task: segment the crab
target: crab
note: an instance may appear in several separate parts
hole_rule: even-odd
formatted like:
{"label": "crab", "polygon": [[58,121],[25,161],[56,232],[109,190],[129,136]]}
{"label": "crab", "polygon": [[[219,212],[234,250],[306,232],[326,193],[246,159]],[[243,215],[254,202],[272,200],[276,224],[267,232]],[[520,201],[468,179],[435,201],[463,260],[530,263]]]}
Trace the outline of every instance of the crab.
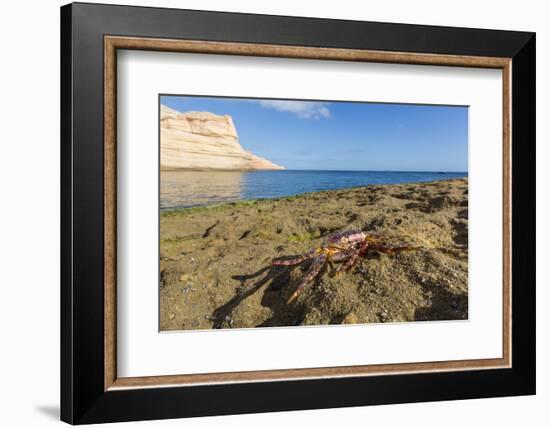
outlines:
{"label": "crab", "polygon": [[319,274],[327,261],[332,266],[332,262],[343,262],[335,272],[335,275],[348,271],[354,267],[361,257],[365,256],[370,248],[386,254],[395,254],[396,252],[418,249],[402,241],[396,241],[384,236],[351,229],[350,231],[338,232],[329,235],[322,246],[313,248],[301,255],[294,258],[283,260],[272,260],[272,266],[292,266],[297,265],[309,259],[314,259],[307,273],[302,279],[297,288],[288,300],[287,304],[292,303],[310,282],[314,280]]}

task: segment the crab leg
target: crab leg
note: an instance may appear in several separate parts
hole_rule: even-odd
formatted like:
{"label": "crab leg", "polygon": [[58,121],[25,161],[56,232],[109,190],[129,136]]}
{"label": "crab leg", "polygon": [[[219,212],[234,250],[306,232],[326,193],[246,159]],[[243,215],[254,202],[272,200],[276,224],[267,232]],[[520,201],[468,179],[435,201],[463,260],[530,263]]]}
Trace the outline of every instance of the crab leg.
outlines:
{"label": "crab leg", "polygon": [[[334,254],[329,261],[330,262],[346,262],[346,263],[356,254],[358,250],[354,248],[353,248],[341,251]],[[344,265],[340,265],[332,274],[332,276],[336,275],[336,274],[340,273]]]}
{"label": "crab leg", "polygon": [[291,266],[299,264],[308,259],[314,256],[316,252],[316,248],[312,248],[307,252],[299,256],[292,259],[284,260],[273,260],[272,262],[272,266]]}
{"label": "crab leg", "polygon": [[365,241],[359,249],[353,251],[352,253],[345,263],[339,267],[335,274],[338,274],[349,270],[355,266],[360,257],[367,253],[368,247],[368,243]]}
{"label": "crab leg", "polygon": [[316,257],[313,261],[308,272],[304,277],[299,285],[296,290],[288,300],[287,305],[294,301],[303,290],[305,286],[317,276],[325,263],[327,259],[327,255],[323,253]]}
{"label": "crab leg", "polygon": [[402,251],[406,251],[417,250],[418,248],[419,247],[410,246],[406,244],[398,244],[396,245],[374,245],[373,248],[378,251],[384,253],[391,255],[393,255],[397,253]]}

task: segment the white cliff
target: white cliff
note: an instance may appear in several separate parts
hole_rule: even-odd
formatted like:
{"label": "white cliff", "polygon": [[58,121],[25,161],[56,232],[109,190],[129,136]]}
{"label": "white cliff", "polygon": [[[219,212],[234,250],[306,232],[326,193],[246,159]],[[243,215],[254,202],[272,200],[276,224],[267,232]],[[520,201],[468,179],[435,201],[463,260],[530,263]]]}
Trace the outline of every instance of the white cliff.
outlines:
{"label": "white cliff", "polygon": [[238,135],[230,115],[219,116],[208,112],[190,112],[182,113],[161,105],[160,129],[161,161],[161,170],[182,169],[210,170],[214,169],[223,170],[278,170],[284,168],[243,149],[239,143]]}

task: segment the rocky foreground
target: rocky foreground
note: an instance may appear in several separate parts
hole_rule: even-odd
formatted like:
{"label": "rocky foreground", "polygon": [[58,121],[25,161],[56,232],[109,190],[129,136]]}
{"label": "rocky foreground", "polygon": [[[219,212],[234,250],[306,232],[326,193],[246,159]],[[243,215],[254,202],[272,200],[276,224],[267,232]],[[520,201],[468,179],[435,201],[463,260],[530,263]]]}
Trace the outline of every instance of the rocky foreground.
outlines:
{"label": "rocky foreground", "polygon": [[[468,183],[467,178],[426,183],[371,186],[342,190],[320,192],[273,200],[247,201],[230,204],[163,212],[161,216],[160,275],[160,329],[167,330],[257,327],[468,319]],[[297,267],[271,266],[272,258],[302,254],[311,247],[320,246],[329,233],[351,229],[371,231],[408,241],[420,249],[391,256],[372,251],[350,272],[331,278],[329,267],[290,305],[285,304],[307,270],[309,261]]]}

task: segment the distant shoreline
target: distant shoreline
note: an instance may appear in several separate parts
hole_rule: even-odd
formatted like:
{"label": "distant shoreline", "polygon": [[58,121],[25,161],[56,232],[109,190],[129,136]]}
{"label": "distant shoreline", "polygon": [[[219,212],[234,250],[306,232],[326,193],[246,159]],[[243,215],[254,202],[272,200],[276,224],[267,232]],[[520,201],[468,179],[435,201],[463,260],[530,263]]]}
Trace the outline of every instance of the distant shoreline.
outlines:
{"label": "distant shoreline", "polygon": [[267,171],[271,172],[278,171],[288,171],[285,169],[255,169],[251,168],[245,169],[246,168],[240,169],[234,169],[236,168],[231,169],[209,168],[179,168],[165,167],[161,166],[160,171],[171,172],[179,172],[177,171],[186,172],[244,172]]}
{"label": "distant shoreline", "polygon": [[184,206],[164,207],[160,207],[161,216],[168,216],[176,214],[180,211],[191,211],[195,212],[206,211],[223,211],[224,209],[231,208],[254,205],[258,203],[263,202],[286,200],[291,200],[305,196],[313,196],[317,195],[322,196],[327,193],[338,191],[344,191],[393,186],[407,185],[416,186],[420,186],[432,183],[436,183],[453,182],[457,180],[469,179],[467,174],[462,178],[448,178],[439,180],[435,180],[412,182],[397,183],[375,184],[353,186],[348,188],[330,189],[300,193],[283,196],[273,197],[241,199],[233,201],[219,202],[214,202],[210,204],[199,204]]}
{"label": "distant shoreline", "polygon": [[281,169],[231,169],[209,168],[174,168],[161,166],[159,171],[174,172],[221,172],[323,172],[340,173],[338,172],[347,173],[415,173],[438,174],[463,174],[468,176],[468,171],[442,171],[438,170],[434,171],[426,170],[339,170],[317,169],[287,169],[289,168]]}

